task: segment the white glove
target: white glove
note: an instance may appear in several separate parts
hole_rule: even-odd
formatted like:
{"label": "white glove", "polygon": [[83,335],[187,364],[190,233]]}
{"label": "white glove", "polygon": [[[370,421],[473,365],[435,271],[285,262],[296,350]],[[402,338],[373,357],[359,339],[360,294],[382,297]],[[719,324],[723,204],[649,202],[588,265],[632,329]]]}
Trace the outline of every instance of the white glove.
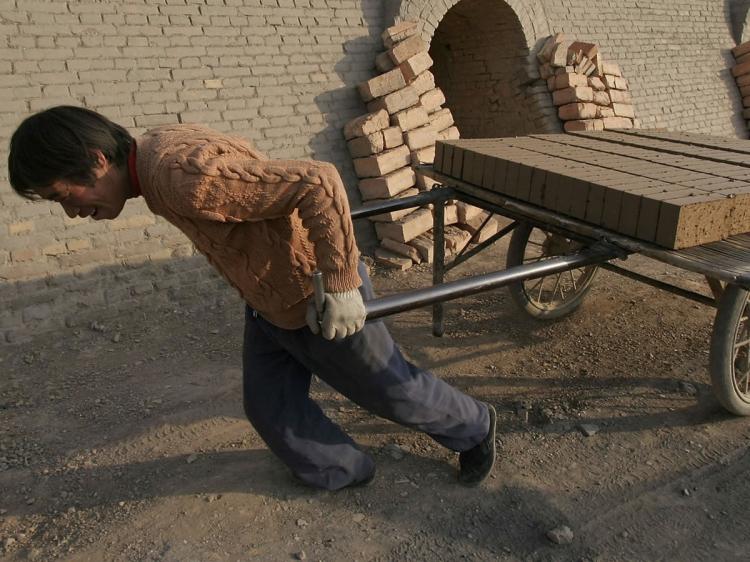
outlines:
{"label": "white glove", "polygon": [[335,293],[326,293],[322,315],[319,323],[314,301],[312,297],[308,303],[306,318],[307,325],[315,335],[322,331],[323,337],[328,340],[345,338],[361,330],[365,323],[366,311],[360,292],[355,290],[345,292]]}

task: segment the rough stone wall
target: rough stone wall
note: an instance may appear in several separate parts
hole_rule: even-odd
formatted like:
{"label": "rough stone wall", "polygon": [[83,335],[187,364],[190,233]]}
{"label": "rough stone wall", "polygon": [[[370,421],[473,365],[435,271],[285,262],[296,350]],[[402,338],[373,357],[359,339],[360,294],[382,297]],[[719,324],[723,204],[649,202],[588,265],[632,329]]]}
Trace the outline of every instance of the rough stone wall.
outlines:
{"label": "rough stone wall", "polygon": [[[356,185],[340,127],[364,109],[354,86],[373,75],[372,66],[383,27],[382,0],[196,0],[48,1],[0,0],[0,161],[6,162],[8,137],[24,116],[52,105],[66,103],[85,106],[101,112],[137,133],[162,123],[199,122],[249,138],[273,158],[314,158],[334,162],[341,172],[356,204]],[[57,205],[24,202],[7,185],[7,168],[0,168],[0,342],[14,340],[26,334],[105,317],[146,302],[152,306],[178,297],[201,299],[229,292],[177,230],[150,214],[142,200],[128,202],[122,220],[100,222],[67,218]]]}
{"label": "rough stone wall", "polygon": [[[724,0],[506,0],[439,0],[194,0],[50,1],[0,0],[0,159],[4,161],[9,134],[24,115],[58,103],[75,103],[99,110],[137,132],[162,122],[197,121],[248,137],[273,158],[313,157],[334,162],[351,188],[353,205],[358,203],[350,161],[341,132],[343,124],[365,110],[353,86],[376,74],[372,66],[388,14],[417,21],[437,52],[459,34],[457,15],[465,12],[487,35],[501,35],[502,51],[493,44],[498,84],[492,85],[498,126],[513,109],[526,107],[536,130],[560,130],[550,96],[536,81],[533,49],[552,32],[562,31],[598,44],[606,60],[619,63],[630,82],[636,111],[645,126],[743,137],[740,95],[730,76],[732,38],[729,3]],[[0,341],[129,309],[139,303],[168,302],[172,298],[205,299],[229,292],[174,228],[151,216],[142,202],[128,203],[123,220],[105,223],[68,219],[54,205],[25,203],[9,190],[3,165],[0,169]],[[460,44],[463,61],[474,55],[486,67],[491,61],[488,51],[468,42]],[[476,127],[477,135],[493,134],[458,103],[457,113]],[[455,74],[446,56],[438,61],[444,76]],[[442,83],[437,84],[458,98],[467,92]],[[503,63],[518,71],[504,80]],[[367,243],[368,231],[359,231],[360,242]],[[464,137],[471,136],[459,121]],[[525,124],[513,121],[519,132]]]}

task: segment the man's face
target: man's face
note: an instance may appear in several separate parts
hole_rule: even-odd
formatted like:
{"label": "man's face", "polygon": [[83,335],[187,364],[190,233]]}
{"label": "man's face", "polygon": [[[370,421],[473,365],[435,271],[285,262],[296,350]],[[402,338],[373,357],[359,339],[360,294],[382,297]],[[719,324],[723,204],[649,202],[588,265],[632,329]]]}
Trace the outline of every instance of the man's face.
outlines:
{"label": "man's face", "polygon": [[102,154],[98,152],[97,159],[97,165],[94,170],[95,183],[93,187],[75,184],[65,180],[57,180],[48,186],[34,189],[42,198],[60,203],[67,215],[72,218],[78,217],[83,218],[90,217],[95,220],[114,219],[120,214],[126,202],[128,191],[127,176],[123,176],[115,167],[111,165]]}

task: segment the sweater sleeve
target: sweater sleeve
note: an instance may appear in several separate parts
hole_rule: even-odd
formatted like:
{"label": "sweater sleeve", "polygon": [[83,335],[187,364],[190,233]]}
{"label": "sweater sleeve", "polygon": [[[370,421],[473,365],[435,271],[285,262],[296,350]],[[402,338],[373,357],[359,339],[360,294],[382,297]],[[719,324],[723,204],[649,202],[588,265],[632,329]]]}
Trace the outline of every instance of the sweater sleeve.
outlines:
{"label": "sweater sleeve", "polygon": [[223,154],[207,159],[188,155],[176,157],[170,165],[168,185],[164,186],[165,203],[176,213],[188,218],[226,222],[240,222],[273,219],[291,215],[296,210],[313,244],[318,269],[323,273],[327,291],[338,292],[357,288],[361,283],[357,270],[359,256],[346,192],[337,170],[332,164],[314,161],[259,160],[240,154]]}

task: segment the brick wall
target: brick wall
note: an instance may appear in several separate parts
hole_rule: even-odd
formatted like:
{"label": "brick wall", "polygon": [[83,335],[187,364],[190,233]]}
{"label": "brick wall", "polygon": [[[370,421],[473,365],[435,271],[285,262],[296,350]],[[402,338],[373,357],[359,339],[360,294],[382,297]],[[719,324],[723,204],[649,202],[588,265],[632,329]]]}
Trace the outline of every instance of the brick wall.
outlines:
{"label": "brick wall", "polygon": [[[333,162],[341,172],[356,204],[356,186],[341,130],[344,122],[365,111],[354,86],[373,75],[373,62],[384,25],[382,0],[125,0],[121,2],[0,0],[0,157],[5,163],[8,138],[20,120],[30,113],[60,103],[80,104],[99,111],[137,133],[163,123],[198,122],[248,137],[273,158],[316,158]],[[11,341],[31,333],[116,315],[120,310],[166,302],[179,297],[203,299],[208,295],[225,295],[227,290],[177,230],[150,214],[142,200],[128,203],[121,220],[97,223],[90,220],[68,219],[56,205],[24,202],[9,189],[4,165],[0,171],[0,341]]]}
{"label": "brick wall", "polygon": [[[483,88],[480,99],[493,119],[480,124],[465,105],[467,90],[454,83],[439,83],[456,102],[455,113],[476,135],[508,134],[505,125],[520,132],[533,124],[535,131],[560,129],[548,91],[539,90],[532,50],[551,32],[564,31],[597,43],[606,58],[620,64],[630,82],[637,113],[644,125],[733,136],[744,135],[739,95],[729,75],[732,41],[728,4],[722,0],[566,0],[461,0],[402,0],[124,0],[120,2],[0,0],[0,156],[4,162],[8,137],[23,116],[58,103],[74,103],[98,110],[137,132],[161,123],[197,121],[248,137],[273,158],[317,158],[334,162],[351,188],[352,203],[357,204],[354,176],[341,133],[342,124],[365,110],[353,86],[375,74],[373,63],[387,14],[418,21],[436,56],[438,81],[457,75]],[[0,340],[11,341],[27,334],[117,314],[138,305],[225,296],[229,292],[176,230],[150,215],[141,201],[127,204],[123,220],[106,223],[68,219],[53,205],[24,203],[8,189],[3,166],[0,179]],[[457,71],[445,45],[456,45],[462,64],[471,60],[488,75],[474,78],[464,70]],[[518,107],[528,109],[527,121],[512,114]],[[357,231],[361,242],[367,244],[369,231]],[[470,29],[460,22],[468,18],[475,23]],[[478,24],[481,34],[468,38]]]}

